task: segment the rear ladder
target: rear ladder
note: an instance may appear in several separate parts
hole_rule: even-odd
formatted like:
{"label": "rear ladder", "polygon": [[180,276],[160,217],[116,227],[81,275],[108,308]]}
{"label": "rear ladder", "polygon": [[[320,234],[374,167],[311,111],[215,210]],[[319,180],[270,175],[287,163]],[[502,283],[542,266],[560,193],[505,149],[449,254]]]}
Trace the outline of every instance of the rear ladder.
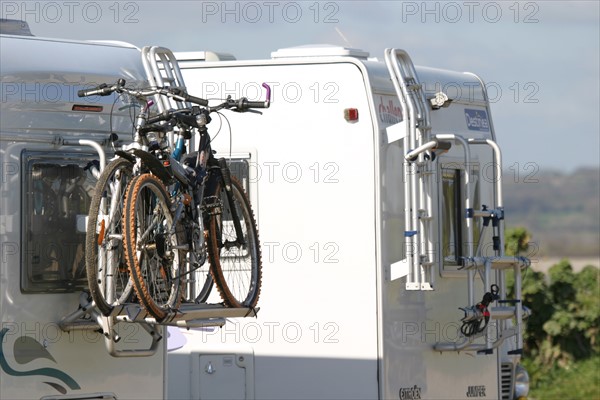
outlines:
{"label": "rear ladder", "polygon": [[[425,149],[406,156],[407,160],[404,181],[405,211],[405,229],[404,234],[408,267],[407,290],[433,290],[433,282],[435,278],[432,272],[434,249],[432,239],[433,219],[433,182],[435,170],[431,169],[431,163],[425,159]],[[405,148],[414,149],[420,149],[430,141],[431,129],[429,110],[423,89],[419,81],[413,64],[407,52],[399,49],[385,49],[385,61],[400,103],[405,120],[403,125],[405,130],[403,134],[406,142]]]}
{"label": "rear ladder", "polygon": [[[163,47],[155,46],[147,46],[142,48],[142,61],[149,82],[152,87],[163,87],[176,88],[186,90],[186,88],[178,62],[171,50]],[[155,95],[154,100],[160,113],[170,109],[180,109],[189,107],[189,104],[159,95]]]}

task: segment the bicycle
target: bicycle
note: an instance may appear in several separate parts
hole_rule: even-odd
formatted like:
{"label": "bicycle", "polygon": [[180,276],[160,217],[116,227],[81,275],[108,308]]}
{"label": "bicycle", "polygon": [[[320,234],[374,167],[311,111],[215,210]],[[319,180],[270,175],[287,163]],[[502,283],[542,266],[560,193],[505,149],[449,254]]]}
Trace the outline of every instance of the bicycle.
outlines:
{"label": "bicycle", "polygon": [[[207,298],[214,281],[226,305],[232,307],[255,307],[259,297],[261,278],[261,262],[258,235],[250,204],[240,183],[232,177],[226,159],[216,160],[210,147],[210,139],[206,126],[210,121],[210,113],[225,109],[243,112],[252,108],[268,108],[270,103],[270,88],[265,84],[268,99],[263,102],[252,102],[244,98],[237,100],[229,98],[219,106],[202,108],[196,106],[166,112],[153,118],[147,118],[147,106],[136,118],[134,144],[127,153],[117,152],[122,158],[112,162],[103,173],[110,176],[121,170],[119,176],[132,177],[125,194],[111,187],[112,193],[111,211],[103,212],[105,216],[117,215],[121,209],[124,216],[120,233],[114,217],[109,218],[113,234],[106,235],[104,226],[97,230],[92,209],[88,226],[88,279],[92,296],[105,316],[111,312],[111,291],[124,287],[114,303],[123,303],[129,294],[126,289],[133,287],[140,303],[157,320],[161,320],[178,307],[183,277],[188,285],[187,301],[203,302]],[[140,99],[156,94],[170,96],[178,100],[207,106],[208,101],[189,95],[180,89],[166,88],[138,91],[125,88],[121,80],[112,86],[102,85],[96,88],[78,93],[81,97],[94,94],[105,95],[115,92],[128,94]],[[115,248],[124,253],[131,279],[124,285],[122,276],[118,275],[120,285],[116,286],[112,280],[115,258]],[[236,287],[235,282],[239,280],[229,268],[230,264],[238,265],[243,260],[249,265],[244,287]],[[198,151],[189,155],[180,163],[180,158],[185,152],[184,142],[192,137],[192,130],[197,130],[200,137]],[[164,141],[148,142],[145,133],[154,132],[160,140],[173,130],[178,136],[173,150]],[[205,263],[206,251],[210,262],[210,276],[197,272]],[[109,248],[111,257],[98,257],[93,250]],[[133,165],[136,172],[129,175],[123,159]],[[103,241],[106,237],[113,239],[113,249]],[[98,282],[106,282],[107,289],[98,290]],[[188,267],[183,273],[180,267],[184,258]],[[105,259],[112,261],[104,267]],[[110,179],[99,179],[99,183]]]}
{"label": "bicycle", "polygon": [[[116,306],[128,303],[132,299],[133,283],[129,278],[128,267],[124,261],[122,226],[121,220],[126,190],[134,176],[135,156],[131,153],[136,149],[147,149],[151,142],[147,136],[148,130],[143,128],[147,125],[149,111],[151,104],[146,98],[157,94],[175,96],[163,88],[136,90],[125,88],[125,80],[119,80],[114,86],[103,84],[89,90],[80,90],[77,96],[82,97],[95,95],[106,96],[116,92],[120,95],[127,94],[139,103],[140,111],[135,120],[134,127],[134,137],[132,143],[115,152],[117,157],[110,162],[99,175],[90,205],[86,235],[86,272],[90,294],[100,312],[106,316],[110,316]],[[111,133],[111,140],[113,144],[117,137]],[[205,282],[209,288],[212,282]]]}

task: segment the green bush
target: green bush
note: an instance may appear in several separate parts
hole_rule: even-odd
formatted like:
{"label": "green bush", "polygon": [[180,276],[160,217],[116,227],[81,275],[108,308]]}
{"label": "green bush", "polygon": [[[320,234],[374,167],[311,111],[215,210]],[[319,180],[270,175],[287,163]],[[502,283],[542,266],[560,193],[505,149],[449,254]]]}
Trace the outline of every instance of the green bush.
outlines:
{"label": "green bush", "polygon": [[[550,268],[547,275],[529,270],[524,274],[522,290],[523,294],[523,304],[532,310],[532,314],[527,321],[524,337],[524,362],[530,374],[533,389],[555,381],[560,370],[567,371],[573,368],[575,362],[583,360],[591,360],[589,365],[597,366],[597,359],[600,353],[600,270],[593,266],[587,266],[578,273],[574,272],[570,263],[565,259]],[[505,231],[505,249],[507,255],[517,255],[526,251],[530,235],[523,227]],[[592,390],[598,390],[597,381],[591,385]]]}
{"label": "green bush", "polygon": [[534,370],[536,367],[529,358],[522,361],[532,377],[532,372],[536,372],[538,378],[534,380],[533,377],[529,398],[537,400],[596,400],[600,399],[600,357],[593,357],[588,359],[576,362],[565,368],[555,368],[545,374],[540,376],[539,371]]}

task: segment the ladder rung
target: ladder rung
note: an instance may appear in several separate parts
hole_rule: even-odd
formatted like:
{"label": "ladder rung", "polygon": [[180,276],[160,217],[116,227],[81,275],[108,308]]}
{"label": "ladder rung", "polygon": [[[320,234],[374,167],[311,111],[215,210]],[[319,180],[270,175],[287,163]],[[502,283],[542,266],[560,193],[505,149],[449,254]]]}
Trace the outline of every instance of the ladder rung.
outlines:
{"label": "ladder rung", "polygon": [[463,269],[469,270],[472,269],[485,268],[486,262],[490,262],[491,269],[499,270],[511,268],[518,266],[522,269],[528,267],[530,263],[528,259],[524,257],[512,256],[504,256],[500,257],[467,257],[463,258]]}
{"label": "ladder rung", "polygon": [[[494,306],[489,308],[490,314],[491,314],[491,318],[496,319],[507,319],[511,318],[516,317],[517,311],[517,306],[497,306],[499,307]],[[529,308],[521,306],[523,319],[527,319],[531,315],[531,311]],[[520,302],[520,300],[517,301]]]}
{"label": "ladder rung", "polygon": [[504,219],[504,212],[501,210],[474,210],[473,213],[473,217],[479,218],[477,217],[489,218],[496,217],[500,219]]}
{"label": "ladder rung", "polygon": [[491,318],[496,319],[509,319],[515,317],[516,313],[516,307],[512,306],[501,306],[499,307],[490,307],[490,310],[489,308]]}

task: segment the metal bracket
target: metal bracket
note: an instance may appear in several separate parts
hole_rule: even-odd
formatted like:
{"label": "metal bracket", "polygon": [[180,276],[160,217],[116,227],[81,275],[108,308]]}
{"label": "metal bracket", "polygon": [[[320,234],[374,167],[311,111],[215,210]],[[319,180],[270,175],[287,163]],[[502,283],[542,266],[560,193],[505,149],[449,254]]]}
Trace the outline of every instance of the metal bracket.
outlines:
{"label": "metal bracket", "polygon": [[[225,324],[227,318],[257,317],[258,308],[234,308],[226,307],[222,304],[209,304],[183,303],[177,310],[173,310],[169,316],[159,323],[153,318],[138,304],[134,303],[116,306],[110,316],[103,316],[97,308],[87,292],[82,292],[79,299],[79,306],[77,310],[62,318],[58,324],[63,331],[82,330],[98,331],[102,333],[107,351],[114,357],[146,357],[155,354],[162,339],[162,326],[174,326],[187,328],[216,326],[220,327]],[[132,349],[119,349],[116,345],[121,339],[115,327],[120,323],[135,323],[140,325],[148,334],[151,338],[151,342],[146,348]]]}

